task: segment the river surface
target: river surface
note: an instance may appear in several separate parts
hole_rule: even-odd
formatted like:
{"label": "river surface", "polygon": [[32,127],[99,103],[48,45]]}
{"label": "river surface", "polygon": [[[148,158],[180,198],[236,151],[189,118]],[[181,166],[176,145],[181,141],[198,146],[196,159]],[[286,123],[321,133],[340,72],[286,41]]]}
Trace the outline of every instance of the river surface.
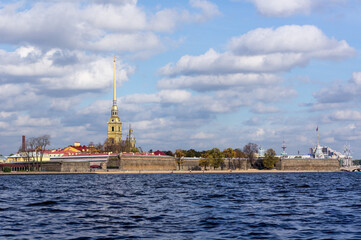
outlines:
{"label": "river surface", "polygon": [[151,239],[361,239],[361,173],[225,173],[201,174],[133,174],[109,175],[0,175],[0,239],[10,239]]}

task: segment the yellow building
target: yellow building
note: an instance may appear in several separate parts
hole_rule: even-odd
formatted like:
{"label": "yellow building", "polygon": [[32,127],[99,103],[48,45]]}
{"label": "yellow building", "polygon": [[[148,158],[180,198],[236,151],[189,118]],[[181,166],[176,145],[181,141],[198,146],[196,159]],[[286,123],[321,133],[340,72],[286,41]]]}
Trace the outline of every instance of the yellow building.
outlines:
{"label": "yellow building", "polygon": [[15,154],[8,157],[7,160],[8,163],[19,162],[25,162],[42,161],[49,161],[50,159],[50,157],[47,151],[46,150],[43,154],[33,151],[35,152],[20,152]]}
{"label": "yellow building", "polygon": [[118,110],[116,96],[116,82],[115,63],[115,56],[114,58],[114,65],[113,84],[113,103],[111,111],[111,116],[107,124],[108,124],[108,133],[107,138],[110,142],[114,144],[118,144],[121,142],[122,134],[122,129],[121,131],[122,124],[118,115]]}
{"label": "yellow building", "polygon": [[126,142],[127,140],[130,144],[130,148],[132,149],[135,149],[136,147],[136,139],[133,134],[133,130],[130,125],[129,129],[129,133],[127,135]]}

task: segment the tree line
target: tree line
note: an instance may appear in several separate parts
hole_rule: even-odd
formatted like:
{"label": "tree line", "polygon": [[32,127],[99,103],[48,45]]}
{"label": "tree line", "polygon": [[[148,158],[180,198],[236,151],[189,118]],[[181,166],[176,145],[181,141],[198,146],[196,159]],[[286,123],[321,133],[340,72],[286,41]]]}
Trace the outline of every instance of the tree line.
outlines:
{"label": "tree line", "polygon": [[226,168],[231,169],[241,168],[241,159],[247,159],[247,167],[255,168],[260,169],[266,168],[267,169],[273,169],[278,159],[274,150],[269,148],[262,159],[259,159],[256,155],[258,152],[258,148],[257,144],[253,143],[249,143],[244,146],[242,150],[239,148],[234,149],[230,148],[227,148],[222,151],[218,148],[214,148],[210,150],[201,151],[197,151],[193,149],[186,150],[178,149],[174,154],[170,151],[162,151],[168,155],[175,156],[176,162],[180,170],[181,166],[184,162],[184,157],[196,157],[201,158],[199,163],[200,167],[202,167],[206,170],[210,168],[216,169],[221,168],[222,170]]}

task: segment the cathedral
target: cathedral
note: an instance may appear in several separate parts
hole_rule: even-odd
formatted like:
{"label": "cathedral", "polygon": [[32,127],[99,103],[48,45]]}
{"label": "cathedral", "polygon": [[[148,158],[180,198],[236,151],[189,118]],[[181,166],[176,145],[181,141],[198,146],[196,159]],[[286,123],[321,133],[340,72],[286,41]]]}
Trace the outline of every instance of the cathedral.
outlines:
{"label": "cathedral", "polygon": [[129,132],[125,141],[123,140],[122,142],[122,123],[118,115],[118,110],[116,92],[116,82],[115,61],[115,56],[114,59],[114,63],[113,84],[113,102],[111,110],[111,115],[107,124],[108,126],[108,131],[107,138],[108,142],[114,145],[130,145],[130,149],[135,149],[136,147],[136,140],[134,136],[133,135],[133,130],[130,126],[129,131]]}

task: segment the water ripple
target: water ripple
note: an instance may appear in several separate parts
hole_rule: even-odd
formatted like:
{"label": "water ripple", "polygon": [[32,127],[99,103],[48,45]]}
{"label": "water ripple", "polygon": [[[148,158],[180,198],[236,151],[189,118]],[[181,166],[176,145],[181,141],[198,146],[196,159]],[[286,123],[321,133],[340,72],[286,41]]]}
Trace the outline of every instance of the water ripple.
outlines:
{"label": "water ripple", "polygon": [[361,174],[349,173],[261,173],[233,174],[165,174],[93,175],[34,175],[26,176],[4,175],[0,176],[0,236],[6,239],[133,239],[145,238],[158,239],[338,239],[361,239],[361,218],[359,197],[361,193],[359,185]]}

